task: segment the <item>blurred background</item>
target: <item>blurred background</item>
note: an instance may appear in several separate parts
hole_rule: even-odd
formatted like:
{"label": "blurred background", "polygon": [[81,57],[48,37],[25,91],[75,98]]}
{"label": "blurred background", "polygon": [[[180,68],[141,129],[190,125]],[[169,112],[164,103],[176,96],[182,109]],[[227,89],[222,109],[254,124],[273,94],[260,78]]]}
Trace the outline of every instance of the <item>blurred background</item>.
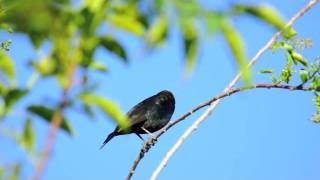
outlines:
{"label": "blurred background", "polygon": [[[172,120],[189,111],[194,107],[220,93],[239,71],[244,73],[244,79],[236,85],[241,86],[245,83],[279,83],[297,85],[301,83],[299,71],[307,68],[300,61],[292,67],[292,76],[284,77],[283,70],[288,70],[288,49],[276,47],[274,52],[269,50],[250,71],[245,68],[246,63],[270,38],[273,34],[284,26],[285,22],[306,4],[308,0],[291,1],[215,0],[172,0],[109,0],[1,0],[0,5],[0,40],[1,44],[0,57],[0,179],[32,179],[48,142],[48,132],[55,113],[60,112],[61,128],[57,131],[50,157],[42,176],[44,180],[67,179],[125,179],[143,143],[136,135],[117,136],[100,151],[99,148],[105,138],[118,124],[125,125],[124,114],[140,101],[165,89],[172,91],[176,99],[176,108]],[[235,179],[244,180],[265,179],[316,180],[320,178],[319,165],[320,146],[316,141],[320,136],[319,125],[310,118],[318,111],[315,104],[315,93],[277,89],[253,89],[226,97],[211,116],[185,142],[160,175],[159,179]],[[316,63],[320,50],[320,38],[317,23],[320,16],[320,6],[316,5],[290,28],[279,41],[291,46],[310,63]],[[149,179],[150,175],[169,149],[192,122],[203,112],[204,108],[172,128],[163,135],[140,163],[132,179]],[[259,73],[265,69],[272,70],[271,74]],[[305,83],[314,87],[315,81]]]}

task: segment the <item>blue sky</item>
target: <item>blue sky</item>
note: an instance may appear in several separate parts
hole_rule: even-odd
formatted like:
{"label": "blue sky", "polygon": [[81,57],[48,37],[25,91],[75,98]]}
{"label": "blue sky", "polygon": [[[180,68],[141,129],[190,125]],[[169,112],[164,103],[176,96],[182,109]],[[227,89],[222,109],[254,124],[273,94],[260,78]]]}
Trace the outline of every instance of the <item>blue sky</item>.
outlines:
{"label": "blue sky", "polygon": [[[234,179],[243,180],[268,179],[281,180],[285,179],[296,180],[306,179],[315,180],[320,179],[319,162],[320,146],[317,142],[320,137],[319,124],[315,124],[309,119],[315,111],[311,92],[290,92],[283,90],[267,90],[259,89],[240,93],[224,99],[214,112],[184,143],[161,174],[159,179],[210,179],[229,180]],[[164,89],[172,91],[176,98],[176,109],[173,119],[188,111],[193,107],[221,92],[237,72],[236,65],[232,59],[225,43],[220,35],[205,40],[201,48],[198,61],[192,76],[186,79],[183,74],[183,56],[177,30],[172,30],[169,40],[163,47],[150,53],[144,53],[142,41],[129,35],[119,37],[128,51],[130,64],[126,65],[102,49],[97,52],[96,57],[110,68],[110,74],[96,74],[95,79],[103,84],[97,93],[117,101],[124,111],[127,111],[138,102]],[[114,129],[115,124],[101,113],[93,121],[82,114],[72,111],[66,112],[75,130],[75,137],[71,138],[63,132],[59,132],[52,156],[44,176],[44,180],[67,179],[124,179],[142,145],[141,140],[134,135],[120,136],[116,137],[101,150],[99,148],[106,135]],[[186,129],[204,110],[194,114],[168,131],[144,158],[137,169],[133,179],[148,179],[155,168],[169,149]],[[271,36],[276,31],[263,23],[246,15],[237,18],[235,25],[240,31],[246,41],[247,57],[252,57],[256,52]],[[308,60],[313,60],[320,52],[320,36],[316,25],[320,16],[320,6],[318,5],[298,21],[294,27],[302,38],[312,38],[314,47],[303,52]],[[32,52],[29,40],[23,35],[10,35],[13,42],[9,53],[18,65],[17,69],[19,81],[23,85],[30,74],[26,67],[27,60],[45,53],[45,48],[36,54]],[[18,105],[17,111],[11,114],[9,126],[19,128],[24,116],[23,105],[29,102],[49,103],[53,99],[59,98],[59,93],[49,91],[57,85],[48,79],[48,81],[37,84],[38,91],[26,98],[25,102]],[[0,158],[2,162],[22,161],[28,164],[24,170],[24,175],[30,175],[33,169],[21,150],[12,142],[0,136]],[[263,68],[272,68],[279,69],[285,62],[283,53],[279,51],[274,54],[267,52],[253,69],[255,83],[271,83],[267,76],[256,73]],[[272,5],[288,19],[308,1],[241,1],[242,2],[264,2]],[[37,149],[42,148],[47,134],[47,124],[37,118],[35,125],[37,133]],[[202,1],[208,8],[227,7],[228,3],[240,1]],[[44,100],[39,97],[50,93],[50,98]]]}

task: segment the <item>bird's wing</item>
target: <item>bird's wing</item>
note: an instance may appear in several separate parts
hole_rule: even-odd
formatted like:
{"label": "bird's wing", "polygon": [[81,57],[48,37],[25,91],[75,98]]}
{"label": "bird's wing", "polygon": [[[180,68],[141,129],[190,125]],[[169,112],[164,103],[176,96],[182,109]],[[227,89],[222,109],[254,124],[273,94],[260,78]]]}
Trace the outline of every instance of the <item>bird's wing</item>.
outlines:
{"label": "bird's wing", "polygon": [[146,115],[147,115],[149,109],[152,108],[152,107],[155,102],[155,96],[152,96],[144,100],[132,108],[127,114],[128,117],[130,122],[130,127],[138,126],[142,123],[144,123],[147,119]]}

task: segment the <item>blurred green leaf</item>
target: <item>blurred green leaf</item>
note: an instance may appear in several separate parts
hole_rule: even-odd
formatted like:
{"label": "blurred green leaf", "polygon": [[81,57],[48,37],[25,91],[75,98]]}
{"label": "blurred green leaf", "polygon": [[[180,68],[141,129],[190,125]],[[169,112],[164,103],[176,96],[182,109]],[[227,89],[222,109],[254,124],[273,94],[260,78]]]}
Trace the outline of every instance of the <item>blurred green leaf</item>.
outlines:
{"label": "blurred green leaf", "polygon": [[291,55],[293,60],[298,62],[303,65],[303,66],[308,67],[308,63],[306,59],[300,54],[294,51],[291,51],[290,55]]}
{"label": "blurred green leaf", "polygon": [[289,59],[287,63],[285,68],[283,69],[282,69],[280,77],[280,80],[283,82],[289,83],[292,77],[292,60]]}
{"label": "blurred green leaf", "polygon": [[122,113],[120,108],[117,104],[110,100],[102,96],[93,95],[89,94],[84,94],[80,96],[80,98],[82,101],[90,106],[96,106],[102,110],[105,114],[109,116],[114,120],[115,120],[120,127],[126,129],[129,127],[129,122],[126,115]]}
{"label": "blurred green leaf", "polygon": [[27,118],[26,122],[25,123],[23,132],[21,140],[22,140],[22,144],[26,147],[26,149],[31,151],[33,149],[34,145],[34,136],[35,136],[32,126],[32,122],[30,118]]}
{"label": "blurred green leaf", "polygon": [[[27,109],[30,113],[34,114],[40,117],[44,120],[48,122],[51,122],[52,120],[52,118],[55,112],[55,110],[51,108],[41,105],[32,105],[27,108]],[[63,118],[60,127],[63,130],[68,134],[72,136],[74,135],[72,127],[68,120],[64,117]]]}
{"label": "blurred green leaf", "polygon": [[10,57],[3,51],[0,51],[0,74],[2,74],[6,76],[9,80],[12,84],[15,79],[15,67],[14,63]]}
{"label": "blurred green leaf", "polygon": [[239,66],[240,71],[242,74],[244,81],[247,85],[251,83],[251,71],[247,64],[246,59],[245,51],[244,47],[245,47],[244,43],[240,35],[227,19],[224,19],[221,23],[221,30],[226,41],[236,61]]}
{"label": "blurred green leaf", "polygon": [[21,170],[21,165],[22,164],[18,163],[14,165],[12,170],[12,174],[10,175],[9,180],[17,180],[21,179],[19,178]]}
{"label": "blurred green leaf", "polygon": [[3,40],[5,41],[1,42],[0,49],[1,50],[9,51],[10,49],[9,48],[12,43],[12,41],[10,40]]}
{"label": "blurred green leaf", "polygon": [[106,67],[107,66],[101,63],[96,62],[92,62],[91,64],[90,62],[89,68],[97,71],[103,72],[107,72],[108,70],[108,68]]}
{"label": "blurred green leaf", "polygon": [[92,108],[93,107],[87,104],[82,104],[82,109],[84,113],[85,111],[85,113],[90,119],[94,120],[95,114]]}
{"label": "blurred green leaf", "polygon": [[320,123],[320,113],[316,113],[312,115],[311,120],[315,123]]}
{"label": "blurred green leaf", "polygon": [[111,36],[105,36],[100,38],[100,45],[108,50],[113,53],[119,56],[125,62],[127,62],[128,61],[127,56],[125,49],[121,46],[119,42],[118,42]]}
{"label": "blurred green leaf", "polygon": [[207,12],[205,15],[206,26],[206,30],[209,35],[215,34],[214,33],[218,30],[219,30],[221,18],[221,14],[214,12]]}
{"label": "blurred green leaf", "polygon": [[294,29],[290,27],[291,28],[284,29],[286,23],[278,11],[268,5],[253,5],[235,4],[233,8],[235,12],[240,13],[247,13],[252,15],[260,19],[273,26],[279,30],[284,30],[284,36],[287,40],[288,39],[296,35],[297,34],[294,30]]}
{"label": "blurred green leaf", "polygon": [[300,78],[302,83],[306,83],[307,82],[309,77],[308,76],[308,72],[307,71],[302,69],[301,71],[300,69]]}
{"label": "blurred green leaf", "polygon": [[115,26],[119,28],[132,33],[138,36],[142,36],[144,34],[145,28],[144,30],[144,25],[136,18],[126,14],[110,14],[112,15],[108,16],[107,20]]}
{"label": "blurred green leaf", "polygon": [[164,15],[160,15],[151,26],[147,33],[146,40],[148,44],[153,45],[158,45],[160,44],[164,41],[167,36],[168,30],[168,20],[166,16]]}
{"label": "blurred green leaf", "polygon": [[49,57],[45,58],[44,58],[39,61],[31,61],[31,64],[41,75],[46,76],[52,75],[57,70],[56,67],[57,65],[55,60]]}
{"label": "blurred green leaf", "polygon": [[310,83],[310,87],[315,90],[319,90],[320,88],[320,77],[316,76],[315,76],[312,78],[312,82]]}
{"label": "blurred green leaf", "polygon": [[18,100],[19,100],[28,93],[28,90],[24,89],[13,88],[11,89],[7,89],[7,91],[4,97],[5,106],[6,108],[6,112],[10,111],[13,105],[15,105]]}
{"label": "blurred green leaf", "polygon": [[260,73],[265,74],[270,74],[274,73],[274,70],[270,69],[263,69],[259,71]]}
{"label": "blurred green leaf", "polygon": [[186,69],[185,69],[187,74],[191,74],[194,68],[197,56],[199,43],[199,39],[197,30],[195,26],[194,21],[190,20],[186,20],[182,21],[183,40],[184,42],[184,51],[186,63]]}

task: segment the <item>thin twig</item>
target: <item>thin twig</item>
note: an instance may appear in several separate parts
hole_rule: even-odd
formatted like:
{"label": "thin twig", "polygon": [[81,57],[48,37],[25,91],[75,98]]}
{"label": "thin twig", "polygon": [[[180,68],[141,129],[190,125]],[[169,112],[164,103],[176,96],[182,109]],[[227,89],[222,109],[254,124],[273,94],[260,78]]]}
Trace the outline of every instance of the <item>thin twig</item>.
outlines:
{"label": "thin twig", "polygon": [[[155,137],[156,138],[150,138],[142,147],[131,168],[128,174],[127,179],[130,180],[133,175],[138,165],[144,156],[147,151],[155,144],[158,138],[174,125],[183,120],[198,110],[214,102],[215,101],[208,101],[200,104],[194,108],[190,111],[181,116],[177,119],[173,121],[172,121],[159,132]],[[262,47],[252,59],[249,63],[249,67],[255,64],[258,59],[267,49],[271,47],[271,46],[280,35],[281,35],[282,31],[279,31],[268,41],[264,47]],[[286,25],[285,28],[292,26],[294,22],[306,12],[313,6],[317,3],[317,0],[316,1],[312,1],[302,9],[294,16],[290,20]],[[242,74],[238,74],[225,89],[224,92],[228,91],[240,78]],[[211,104],[215,107],[217,105]]]}
{"label": "thin twig", "polygon": [[63,118],[63,112],[67,105],[68,101],[68,93],[71,88],[73,84],[73,77],[75,70],[74,66],[71,70],[71,71],[69,79],[70,79],[68,86],[64,88],[61,102],[59,104],[57,109],[54,113],[51,119],[51,123],[49,128],[48,135],[46,139],[46,143],[44,148],[42,157],[40,158],[39,162],[36,167],[35,173],[32,179],[35,180],[40,180],[48,163],[49,159],[51,155],[54,144],[58,130],[62,122]]}
{"label": "thin twig", "polygon": [[[219,103],[221,99],[220,99],[216,101],[215,101],[211,104],[210,104],[208,109],[186,130],[183,134],[173,146],[166,154],[164,158],[160,163],[153,173],[150,179],[155,180],[158,176],[162,170],[167,164],[169,160],[173,155],[179,148],[182,145],[186,138],[188,138],[193,131],[198,128],[201,123],[209,116]],[[281,30],[276,33],[266,44],[266,45],[262,47],[249,63],[248,65],[250,66],[254,65],[257,61],[272,45],[281,34],[282,34],[283,30]],[[284,29],[291,27],[294,22],[318,2],[318,0],[312,0],[298,12],[294,15],[286,25]],[[224,90],[223,92],[229,92],[234,85],[238,82],[241,76],[241,73],[238,73],[236,77],[232,80]]]}

